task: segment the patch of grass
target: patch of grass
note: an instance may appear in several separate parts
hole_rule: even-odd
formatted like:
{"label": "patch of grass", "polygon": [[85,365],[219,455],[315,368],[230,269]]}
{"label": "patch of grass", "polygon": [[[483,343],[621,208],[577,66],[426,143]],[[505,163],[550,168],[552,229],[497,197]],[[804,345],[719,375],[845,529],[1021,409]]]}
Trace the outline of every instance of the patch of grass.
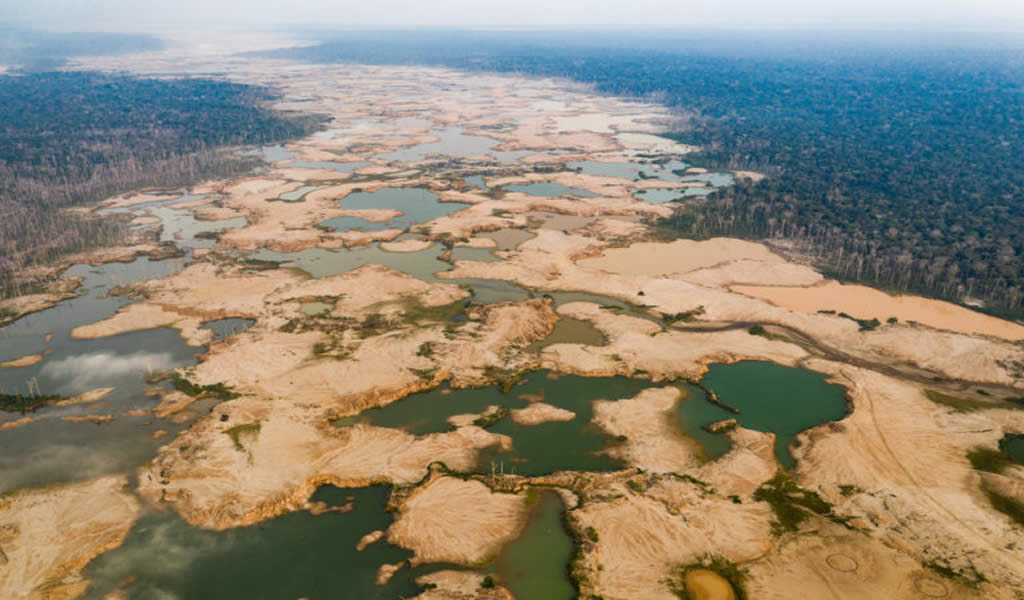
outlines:
{"label": "patch of grass", "polygon": [[980,410],[998,408],[1024,408],[1013,403],[993,402],[955,396],[934,390],[925,389],[924,393],[930,400],[938,404],[953,408],[955,412],[965,413]]}
{"label": "patch of grass", "polygon": [[469,303],[465,300],[459,300],[445,305],[429,307],[422,304],[418,299],[412,298],[403,302],[404,318],[409,322],[417,324],[423,321],[449,323],[456,321],[463,321],[467,318],[466,313]]}
{"label": "patch of grass", "polygon": [[205,385],[199,385],[179,376],[175,376],[173,383],[173,387],[189,396],[205,398],[208,397],[218,397],[224,400],[228,400],[236,398],[241,395],[233,391],[231,387],[221,382],[215,384]]}
{"label": "patch of grass", "polygon": [[0,393],[0,411],[9,412],[18,412],[23,413],[33,412],[39,408],[63,400],[65,397],[58,395],[36,395],[4,394]]}
{"label": "patch of grass", "polygon": [[856,493],[859,493],[863,491],[862,489],[855,485],[839,485],[840,493],[843,497],[849,497]]}
{"label": "patch of grass", "polygon": [[688,311],[671,314],[662,314],[662,320],[667,326],[677,322],[691,322],[697,320],[697,318],[705,313],[705,307],[701,305],[696,308]]}
{"label": "patch of grass", "polygon": [[254,437],[258,435],[261,429],[261,423],[258,421],[251,423],[238,425],[228,429],[223,432],[230,437],[236,450],[241,451],[245,450],[244,446],[241,440],[242,436],[252,435]]}
{"label": "patch of grass", "polygon": [[859,327],[859,331],[871,331],[878,328],[882,323],[876,318],[868,320],[866,319],[859,319],[841,311],[837,316],[858,322]]}
{"label": "patch of grass", "polygon": [[974,469],[995,473],[1002,473],[1009,466],[1010,462],[1009,458],[997,448],[977,447],[967,452],[967,457]]}
{"label": "patch of grass", "polygon": [[777,340],[786,341],[786,337],[769,332],[766,328],[761,325],[754,325],[748,329],[748,334],[763,337],[770,340]]}
{"label": "patch of grass", "polygon": [[484,373],[485,377],[493,381],[500,386],[503,393],[508,393],[512,387],[519,383],[522,379],[521,373],[504,369],[491,365],[484,367]]}
{"label": "patch of grass", "polygon": [[486,575],[481,582],[480,587],[484,589],[492,589],[496,587],[495,579],[490,575]]}
{"label": "patch of grass", "polygon": [[642,482],[635,480],[631,479],[626,481],[626,485],[632,490],[637,493],[643,493],[645,488]]}
{"label": "patch of grass", "polygon": [[1024,525],[1024,502],[1016,498],[1003,495],[984,486],[982,490],[985,494],[994,509],[1007,515],[1019,525]]}
{"label": "patch of grass", "polygon": [[492,426],[509,414],[509,408],[502,407],[492,413],[478,418],[473,421],[473,424],[477,426],[485,429]]}
{"label": "patch of grass", "polygon": [[815,492],[803,489],[796,485],[786,472],[779,471],[773,478],[765,482],[755,491],[753,496],[754,500],[766,502],[771,506],[776,517],[776,521],[773,525],[773,532],[777,535],[790,531],[797,531],[801,523],[807,519],[811,513],[833,518],[832,506]]}
{"label": "patch of grass", "polygon": [[434,354],[434,349],[435,343],[427,341],[421,344],[418,348],[416,355],[423,357],[432,357]]}
{"label": "patch of grass", "polygon": [[360,335],[363,337],[367,337],[379,334],[379,333],[387,328],[389,324],[386,318],[381,313],[369,313],[360,324]]}
{"label": "patch of grass", "polygon": [[599,535],[595,528],[591,526],[588,526],[585,531],[586,538],[595,543],[599,543]]}

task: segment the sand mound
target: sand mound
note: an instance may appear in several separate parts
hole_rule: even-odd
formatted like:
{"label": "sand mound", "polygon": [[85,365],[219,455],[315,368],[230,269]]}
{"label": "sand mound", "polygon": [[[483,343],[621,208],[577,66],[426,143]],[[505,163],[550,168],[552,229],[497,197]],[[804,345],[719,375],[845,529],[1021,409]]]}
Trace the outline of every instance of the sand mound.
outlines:
{"label": "sand mound", "polygon": [[622,248],[605,249],[602,256],[577,261],[581,267],[606,271],[611,273],[656,276],[687,272],[736,260],[751,259],[769,263],[784,263],[784,259],[774,254],[763,245],[731,238],[715,238],[707,241],[678,240],[668,243],[641,242]]}
{"label": "sand mound", "polygon": [[492,556],[507,542],[514,538],[524,524],[526,511],[526,499],[518,495],[492,492],[486,485],[477,481],[466,481],[449,477],[441,477],[414,492],[401,506],[401,514],[388,530],[389,542],[414,550],[416,555],[413,562],[446,562],[467,565],[476,564]]}
{"label": "sand mound", "polygon": [[990,316],[946,302],[914,296],[892,296],[876,289],[858,285],[844,285],[833,280],[820,285],[808,287],[734,286],[733,290],[743,294],[767,300],[772,303],[792,310],[813,313],[823,310],[843,312],[860,319],[877,319],[883,322],[892,316],[902,321],[912,321],[939,329],[963,333],[975,333],[1013,340],[1024,340],[1024,326]]}

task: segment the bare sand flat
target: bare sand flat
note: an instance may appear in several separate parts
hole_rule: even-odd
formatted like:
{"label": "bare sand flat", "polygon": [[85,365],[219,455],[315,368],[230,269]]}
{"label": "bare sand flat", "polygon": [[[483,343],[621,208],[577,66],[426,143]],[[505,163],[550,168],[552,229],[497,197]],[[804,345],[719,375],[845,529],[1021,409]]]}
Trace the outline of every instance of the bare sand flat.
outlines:
{"label": "bare sand flat", "polygon": [[576,417],[576,413],[542,402],[535,402],[524,408],[510,411],[510,416],[515,423],[522,425],[535,425],[548,422],[561,422],[570,421]]}
{"label": "bare sand flat", "polygon": [[683,273],[732,261],[747,259],[759,260],[768,263],[783,263],[784,259],[773,253],[766,247],[760,244],[729,238],[715,238],[705,241],[679,240],[668,243],[641,242],[624,248],[606,249],[601,257],[579,260],[578,264],[584,268],[597,269],[613,273],[655,276]]}
{"label": "bare sand flat", "polygon": [[414,562],[445,562],[469,565],[475,564],[494,555],[502,545],[514,537],[525,522],[526,498],[519,495],[492,492],[486,485],[477,481],[466,481],[450,477],[443,477],[417,490],[402,506],[400,516],[388,530],[388,539],[393,543],[412,549],[416,554]]}
{"label": "bare sand flat", "polygon": [[5,368],[16,368],[30,366],[37,364],[45,359],[44,354],[31,354],[9,361],[0,363],[0,369]]}
{"label": "bare sand flat", "polygon": [[139,501],[124,488],[128,485],[127,477],[111,476],[86,482],[26,490],[9,495],[0,502],[0,543],[3,549],[3,561],[0,565],[0,598],[75,598],[84,593],[89,583],[80,574],[81,569],[94,557],[121,544],[140,513]]}
{"label": "bare sand flat", "polygon": [[946,302],[913,296],[893,296],[869,287],[857,285],[845,285],[835,281],[829,281],[823,284],[811,287],[739,286],[731,287],[734,291],[765,300],[788,309],[812,313],[822,310],[833,310],[847,313],[859,319],[878,318],[881,322],[893,316],[902,321],[912,321],[935,328],[962,333],[974,333],[1012,340],[1024,340],[1024,326],[986,315]]}

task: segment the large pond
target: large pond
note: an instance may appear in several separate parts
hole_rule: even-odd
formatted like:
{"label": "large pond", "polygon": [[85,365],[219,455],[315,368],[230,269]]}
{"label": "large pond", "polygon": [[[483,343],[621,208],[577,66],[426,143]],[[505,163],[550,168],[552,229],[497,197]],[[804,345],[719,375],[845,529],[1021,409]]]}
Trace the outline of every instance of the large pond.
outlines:
{"label": "large pond", "polygon": [[513,162],[533,152],[529,151],[497,151],[493,149],[502,143],[499,140],[485,136],[464,134],[462,128],[456,127],[430,130],[428,135],[439,138],[437,142],[421,144],[385,153],[379,154],[378,158],[389,161],[416,162],[422,161],[433,156],[441,156],[459,158],[468,158],[489,155],[501,162]]}
{"label": "large pond", "polygon": [[202,329],[208,329],[213,331],[213,341],[220,341],[228,338],[243,332],[253,325],[255,321],[251,319],[241,318],[225,318],[204,322],[201,326]]}
{"label": "large pond", "polygon": [[718,396],[719,401],[741,411],[736,414],[703,399],[703,394],[689,386],[690,397],[679,404],[680,421],[687,435],[695,439],[703,448],[707,458],[712,459],[724,454],[730,447],[726,436],[706,432],[702,428],[711,423],[734,418],[745,428],[776,434],[775,453],[777,460],[786,468],[795,467],[795,461],[790,451],[791,444],[798,433],[827,422],[842,419],[849,408],[842,386],[828,383],[825,375],[799,368],[792,368],[761,361],[744,361],[732,364],[712,364],[702,381],[703,385]]}
{"label": "large pond", "polygon": [[[42,407],[31,414],[35,422],[0,432],[0,492],[23,486],[73,480],[130,469],[147,460],[159,443],[150,438],[156,430],[179,431],[182,426],[147,416],[122,416],[125,411],[153,408],[157,399],[146,394],[145,375],[156,370],[193,364],[203,348],[188,348],[175,330],[161,328],[90,340],[73,340],[70,333],[75,327],[108,318],[132,300],[107,294],[115,286],[168,275],[182,267],[183,260],[151,261],[145,257],[129,263],[111,263],[98,267],[78,264],[66,270],[64,276],[84,278],[79,296],[0,328],[0,363],[31,354],[46,354],[44,361],[30,366],[0,369],[0,393],[27,394],[30,379],[42,394],[73,396],[104,387],[115,388],[99,403],[60,406]],[[65,417],[75,418],[90,414],[122,415],[104,424],[65,421]],[[0,420],[7,421],[22,417],[17,413],[0,413]]]}
{"label": "large pond", "polygon": [[565,508],[558,494],[550,489],[538,492],[524,530],[518,538],[510,542],[502,549],[497,562],[501,583],[511,591],[516,598],[534,600],[570,600],[576,596],[576,591],[568,578],[569,564],[573,551],[573,543],[564,525]]}
{"label": "large pond", "polygon": [[391,209],[401,211],[401,215],[385,221],[375,222],[352,216],[338,217],[324,221],[321,225],[339,231],[355,229],[368,230],[403,229],[444,216],[459,209],[466,208],[470,204],[453,202],[440,202],[437,194],[421,188],[386,187],[373,192],[354,192],[339,200],[341,207],[348,210]]}
{"label": "large pond", "polygon": [[317,248],[313,248],[291,253],[284,253],[261,250],[250,255],[255,259],[282,263],[282,266],[298,268],[308,273],[315,278],[327,277],[350,271],[368,264],[377,264],[401,271],[428,282],[441,282],[433,274],[449,270],[452,266],[438,257],[446,251],[444,246],[437,244],[418,252],[393,252],[381,249],[378,244],[368,246],[334,250]]}
{"label": "large pond", "polygon": [[526,375],[506,393],[497,385],[482,388],[452,389],[445,385],[430,391],[413,395],[383,407],[370,410],[356,416],[337,420],[335,425],[342,426],[363,423],[383,427],[400,428],[417,435],[445,432],[452,428],[447,419],[454,415],[483,413],[490,405],[511,409],[524,408],[534,401],[541,401],[574,412],[576,417],[569,421],[544,423],[537,425],[519,425],[507,416],[489,428],[491,432],[511,436],[515,448],[507,452],[496,448],[483,451],[479,466],[480,472],[489,472],[493,464],[504,465],[504,471],[527,475],[539,475],[561,470],[605,471],[620,468],[622,464],[600,452],[616,442],[614,438],[592,423],[594,401],[599,399],[614,400],[632,397],[652,385],[650,381],[620,377],[592,378],[556,374],[550,371],[535,371]]}
{"label": "large pond", "polygon": [[359,489],[342,489],[327,486],[318,490],[311,500],[336,508],[347,507],[347,512],[330,511],[317,515],[302,510],[249,527],[216,532],[193,528],[169,513],[152,514],[139,521],[122,546],[95,559],[85,571],[93,583],[86,598],[98,600],[120,588],[132,599],[149,600],[211,598],[220,600],[265,598],[290,599],[307,598],[313,600],[337,598],[393,600],[414,595],[420,591],[414,579],[428,570],[401,568],[386,585],[376,584],[377,568],[412,558],[412,553],[381,540],[360,551],[355,550],[363,535],[389,527],[394,517],[385,509],[389,490],[381,486]]}

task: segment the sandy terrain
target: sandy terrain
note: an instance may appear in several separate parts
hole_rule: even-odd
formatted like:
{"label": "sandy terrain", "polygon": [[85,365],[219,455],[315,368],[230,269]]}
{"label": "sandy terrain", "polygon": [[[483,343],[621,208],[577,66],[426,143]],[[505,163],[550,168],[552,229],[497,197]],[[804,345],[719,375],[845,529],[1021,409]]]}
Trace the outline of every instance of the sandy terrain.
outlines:
{"label": "sandy terrain", "polygon": [[0,363],[0,368],[16,368],[35,365],[43,361],[46,357],[42,354],[31,354],[12,360]]}
{"label": "sandy terrain", "polygon": [[415,551],[414,564],[429,562],[444,562],[470,566],[484,563],[495,556],[502,546],[518,534],[525,522],[526,512],[526,498],[519,495],[493,492],[480,481],[467,481],[450,477],[441,477],[419,488],[401,504],[398,517],[388,530],[387,535],[390,542]]}
{"label": "sandy terrain", "polygon": [[30,416],[24,416],[26,417],[17,418],[0,423],[0,431],[5,431],[29,424],[35,421],[35,418]]}
{"label": "sandy terrain", "polygon": [[[798,460],[797,477],[804,486],[821,490],[830,501],[836,502],[840,513],[857,517],[856,523],[881,539],[896,544],[922,561],[938,561],[958,572],[977,573],[998,584],[1024,589],[1024,559],[1011,548],[1024,544],[1024,531],[994,510],[980,492],[978,477],[965,458],[968,450],[980,445],[993,446],[1005,429],[1021,431],[1024,426],[1024,415],[1021,411],[993,410],[959,414],[929,401],[916,386],[863,369],[812,360],[811,367],[833,375],[847,387],[856,410],[840,423],[816,428],[799,436],[803,442],[793,453]],[[864,491],[843,499],[837,492],[839,485],[853,485]]]}
{"label": "sandy terrain", "polygon": [[678,566],[693,563],[707,553],[723,555],[735,561],[750,560],[768,552],[772,546],[769,530],[770,512],[763,503],[735,504],[727,498],[704,495],[696,485],[670,478],[655,481],[644,495],[636,493],[624,486],[615,491],[622,495],[606,501],[586,502],[583,508],[572,512],[572,518],[582,530],[593,526],[601,542],[585,549],[583,557],[589,580],[583,590],[585,594],[595,594],[610,598],[625,598],[674,600],[678,597],[667,587],[666,580],[674,575]]}
{"label": "sandy terrain", "polygon": [[[48,293],[34,294],[14,297],[0,300],[0,326],[10,323],[28,314],[45,310],[54,306],[63,300],[75,297],[77,295],[70,290],[66,291],[56,291]],[[79,282],[75,280],[74,285],[68,286],[72,289],[76,288]]]}
{"label": "sandy terrain", "polygon": [[730,238],[716,238],[706,241],[678,240],[668,243],[637,243],[624,248],[606,249],[599,258],[591,258],[578,261],[579,266],[620,274],[631,274],[655,276],[683,273],[728,262],[745,259],[757,260],[766,263],[781,263],[785,260],[774,254],[763,245]]}
{"label": "sandy terrain", "polygon": [[421,585],[432,584],[435,588],[424,592],[415,597],[419,600],[514,600],[514,596],[505,589],[499,586],[492,589],[484,589],[480,585],[486,575],[478,572],[446,570],[429,574],[416,579]]}
{"label": "sandy terrain", "polygon": [[[696,320],[714,323],[775,323],[801,332],[830,349],[839,349],[849,357],[884,365],[907,363],[954,379],[1024,386],[1024,373],[1013,370],[1012,365],[1020,361],[1019,349],[1009,343],[900,324],[884,326],[873,332],[860,332],[857,323],[837,315],[814,314],[790,310],[725,289],[688,282],[685,275],[674,277],[616,273],[581,268],[576,261],[597,255],[605,246],[602,242],[583,236],[541,229],[535,238],[521,244],[513,257],[498,263],[459,261],[452,271],[439,274],[440,278],[479,277],[503,279],[538,290],[588,290],[635,302],[642,302],[660,312],[671,314],[704,309]],[[575,349],[569,354],[562,353],[559,360],[594,373],[611,371],[613,367],[606,358],[594,363],[594,349]],[[761,343],[738,336],[733,340],[749,358]],[[788,364],[787,356],[774,351],[764,358]],[[663,334],[658,334],[643,344],[641,350],[659,342]],[[736,279],[723,270],[715,278],[718,282]],[[744,273],[751,267],[744,261],[735,262]],[[719,339],[719,334],[690,334],[688,340],[697,335],[708,335],[710,339]],[[551,346],[547,352],[560,351],[563,346]],[[722,337],[743,331],[723,332]],[[797,269],[797,275],[803,277],[804,269]],[[684,371],[676,365],[674,371]]]}
{"label": "sandy terrain", "polygon": [[614,448],[612,452],[633,465],[652,472],[683,472],[697,465],[696,449],[694,443],[681,435],[674,423],[675,417],[673,412],[681,395],[679,389],[672,387],[647,389],[633,399],[598,401],[594,403],[594,422],[614,436],[625,436],[628,440],[621,446]]}
{"label": "sandy terrain", "polygon": [[561,305],[559,314],[590,322],[607,337],[603,346],[575,344],[556,344],[546,347],[542,354],[542,363],[547,367],[584,375],[597,376],[619,374],[631,374],[638,370],[647,371],[654,380],[682,377],[699,377],[710,362],[733,362],[744,359],[768,360],[793,366],[808,354],[796,345],[747,334],[743,329],[714,333],[687,333],[664,330],[657,324],[641,318],[616,314],[591,303],[578,302]]}
{"label": "sandy terrain", "polygon": [[857,318],[866,319],[876,318],[882,321],[894,316],[903,322],[910,321],[939,329],[963,333],[975,333],[1013,340],[1024,340],[1024,325],[1003,320],[946,302],[913,296],[892,296],[875,289],[858,285],[844,285],[834,281],[829,281],[823,284],[810,287],[733,286],[734,291],[766,300],[774,304],[797,311],[810,312],[829,310],[847,313]]}
{"label": "sandy terrain", "polygon": [[510,410],[509,417],[516,423],[522,425],[535,425],[548,422],[559,422],[570,421],[575,418],[576,414],[574,412],[564,409],[542,402],[534,402],[525,408]]}
{"label": "sandy terrain", "polygon": [[213,337],[213,330],[201,329],[202,320],[177,313],[158,305],[142,303],[129,305],[112,317],[103,321],[74,328],[71,333],[72,339],[92,339],[117,335],[129,332],[160,327],[171,327],[177,329],[189,345],[200,346],[207,344]]}
{"label": "sandy terrain", "polygon": [[795,538],[764,559],[749,563],[747,586],[750,597],[777,600],[792,598],[795,589],[805,597],[825,600],[874,600],[880,598],[899,600],[918,600],[924,598],[945,598],[972,599],[1007,597],[972,589],[922,568],[920,564],[876,540],[834,525],[825,526],[822,536]]}
{"label": "sandy terrain", "polygon": [[396,242],[384,242],[380,244],[381,248],[387,251],[396,252],[418,252],[430,248],[434,243],[429,240],[408,239]]}
{"label": "sandy terrain", "polygon": [[47,599],[75,598],[84,592],[88,584],[79,573],[93,557],[120,545],[140,513],[139,502],[125,489],[129,482],[126,477],[112,476],[81,483],[45,488],[24,490],[0,498],[0,555],[3,559],[0,595],[6,598]]}

